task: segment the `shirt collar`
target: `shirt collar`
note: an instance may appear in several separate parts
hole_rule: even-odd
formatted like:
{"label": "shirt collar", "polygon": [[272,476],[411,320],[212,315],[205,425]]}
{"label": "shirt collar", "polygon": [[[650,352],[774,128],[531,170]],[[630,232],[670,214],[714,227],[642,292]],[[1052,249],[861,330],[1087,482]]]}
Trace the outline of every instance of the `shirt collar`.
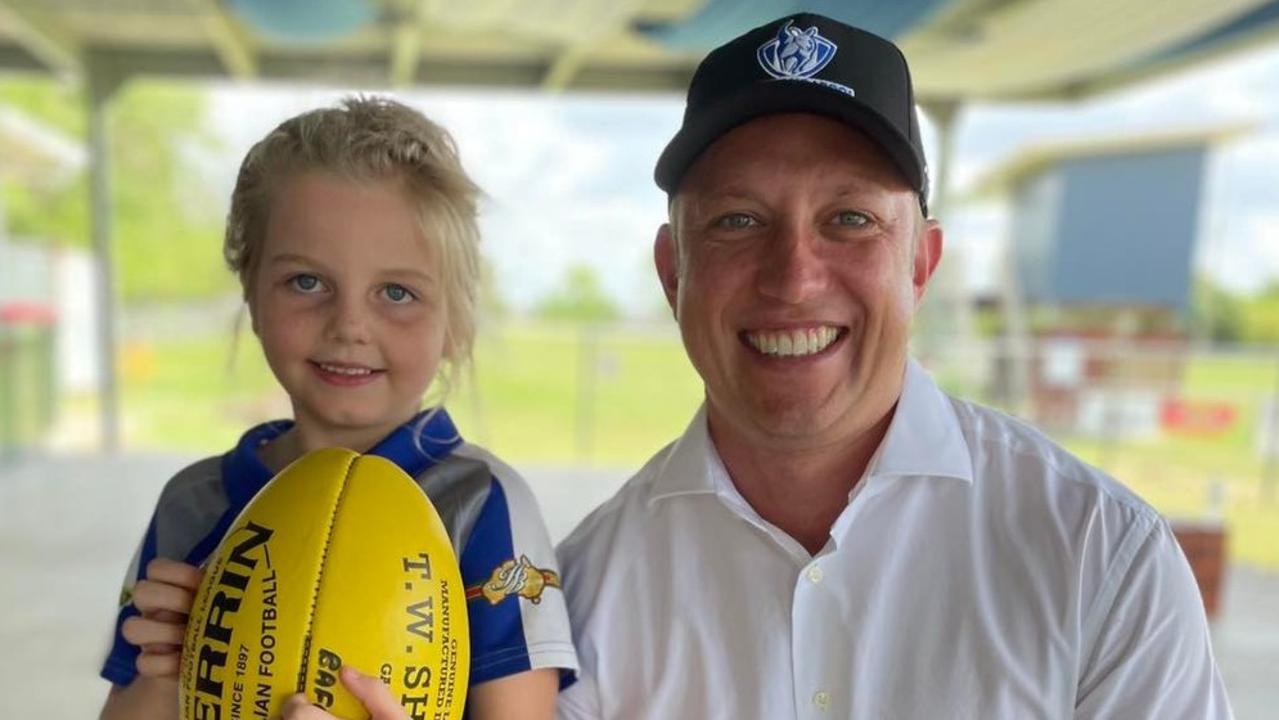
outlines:
{"label": "shirt collar", "polygon": [[706,410],[704,402],[681,437],[676,440],[659,468],[649,493],[649,503],[680,495],[712,494],[718,491],[715,476],[716,465],[722,466],[709,438],[706,417]]}
{"label": "shirt collar", "polygon": [[902,392],[889,428],[868,473],[870,477],[922,476],[953,478],[973,483],[971,456],[951,399],[940,389],[926,370],[913,359],[908,359]]}
{"label": "shirt collar", "polygon": [[[893,418],[866,474],[867,479],[918,476],[952,478],[973,483],[971,457],[951,401],[941,390],[925,369],[912,359],[907,360],[902,390]],[[718,493],[723,482],[731,482],[709,438],[704,402],[682,436],[672,446],[654,480],[649,493],[649,502],[684,495]]]}
{"label": "shirt collar", "polygon": [[[447,412],[441,407],[425,410],[397,428],[366,453],[383,457],[394,462],[411,477],[416,477],[449,455],[463,441]],[[262,446],[280,436],[295,425],[292,420],[275,420],[253,427],[244,434],[235,447],[222,457],[222,474],[229,499],[237,507],[243,507],[275,475],[260,459],[258,452]]]}

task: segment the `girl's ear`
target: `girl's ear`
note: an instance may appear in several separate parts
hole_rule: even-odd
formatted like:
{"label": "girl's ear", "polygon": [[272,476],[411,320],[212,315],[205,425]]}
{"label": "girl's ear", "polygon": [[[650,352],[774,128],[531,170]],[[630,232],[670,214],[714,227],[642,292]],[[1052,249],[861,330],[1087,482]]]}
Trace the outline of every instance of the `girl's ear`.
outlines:
{"label": "girl's ear", "polygon": [[444,341],[441,350],[441,360],[448,362],[456,362],[456,344],[450,331],[446,328],[444,336]]}
{"label": "girl's ear", "polygon": [[246,300],[245,310],[249,316],[251,328],[255,336],[260,337],[259,327],[254,306],[252,303]]}
{"label": "girl's ear", "polygon": [[443,341],[440,353],[442,361],[453,364],[458,363],[458,344],[454,333],[452,324],[448,321],[446,312],[444,334]]}

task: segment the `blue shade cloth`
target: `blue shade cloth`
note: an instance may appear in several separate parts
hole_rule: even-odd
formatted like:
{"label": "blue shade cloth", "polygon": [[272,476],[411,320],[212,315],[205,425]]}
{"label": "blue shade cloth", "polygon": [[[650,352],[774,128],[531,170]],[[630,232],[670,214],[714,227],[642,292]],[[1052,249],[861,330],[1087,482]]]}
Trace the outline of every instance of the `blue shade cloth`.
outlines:
{"label": "blue shade cloth", "polygon": [[229,0],[230,7],[245,23],[262,34],[282,42],[297,43],[314,43],[339,39],[355,32],[375,19],[375,9],[369,0]]}
{"label": "blue shade cloth", "polygon": [[932,18],[936,11],[950,4],[951,0],[898,0],[891,2],[875,0],[754,0],[749,3],[736,0],[709,0],[700,10],[678,23],[642,26],[638,30],[670,50],[706,52],[746,31],[782,17],[800,12],[818,13],[891,39],[899,37]]}
{"label": "blue shade cloth", "polygon": [[1220,46],[1279,27],[1279,0],[1273,0],[1197,36],[1178,44],[1163,48],[1156,52],[1131,64],[1128,69],[1138,71],[1146,67],[1174,62],[1184,57],[1212,50]]}
{"label": "blue shade cloth", "polygon": [[[667,23],[640,23],[634,29],[668,50],[679,52],[706,53],[745,32],[773,20],[800,12],[818,13],[892,40],[899,40],[934,21],[941,12],[956,7],[962,0],[761,0],[707,0],[699,9],[683,19]],[[1137,79],[1165,67],[1279,31],[1279,0],[1269,0],[1248,11],[1210,26],[1194,36],[1163,45],[1146,54],[1106,68],[1087,81],[1104,83],[1115,78]],[[1036,93],[1060,93],[1070,88],[1052,85],[1035,89]]]}

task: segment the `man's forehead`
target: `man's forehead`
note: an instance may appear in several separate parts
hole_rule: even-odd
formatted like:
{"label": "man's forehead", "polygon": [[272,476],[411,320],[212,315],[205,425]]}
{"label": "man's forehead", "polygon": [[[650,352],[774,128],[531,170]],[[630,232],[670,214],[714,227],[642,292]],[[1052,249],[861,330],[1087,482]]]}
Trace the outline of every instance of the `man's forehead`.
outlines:
{"label": "man's forehead", "polygon": [[681,193],[692,184],[705,184],[708,180],[720,192],[730,192],[734,184],[748,186],[752,174],[766,174],[783,171],[793,176],[811,174],[840,175],[865,183],[909,187],[883,150],[864,133],[843,123],[820,115],[787,113],[756,118],[725,133],[694,160],[681,184]]}
{"label": "man's forehead", "polygon": [[825,202],[846,200],[852,202],[864,202],[875,198],[888,199],[895,194],[914,195],[909,189],[870,180],[825,183],[818,180],[801,183],[785,183],[742,185],[739,178],[730,178],[727,182],[721,183],[709,178],[707,182],[690,184],[672,199],[672,204],[679,200],[682,207],[690,207],[756,202],[784,198],[788,196],[802,195]]}

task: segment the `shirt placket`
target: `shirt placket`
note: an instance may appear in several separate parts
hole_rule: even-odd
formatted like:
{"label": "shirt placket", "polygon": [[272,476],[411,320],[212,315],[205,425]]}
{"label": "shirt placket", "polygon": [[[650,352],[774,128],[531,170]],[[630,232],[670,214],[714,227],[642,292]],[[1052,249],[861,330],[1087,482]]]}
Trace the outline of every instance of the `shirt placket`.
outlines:
{"label": "shirt placket", "polygon": [[800,568],[795,584],[792,607],[792,660],[795,714],[797,718],[820,720],[847,716],[844,710],[848,707],[846,683],[840,684],[839,661],[831,653],[844,634],[839,626],[839,608],[832,590],[834,586],[831,575],[834,569],[833,554],[825,551]]}

